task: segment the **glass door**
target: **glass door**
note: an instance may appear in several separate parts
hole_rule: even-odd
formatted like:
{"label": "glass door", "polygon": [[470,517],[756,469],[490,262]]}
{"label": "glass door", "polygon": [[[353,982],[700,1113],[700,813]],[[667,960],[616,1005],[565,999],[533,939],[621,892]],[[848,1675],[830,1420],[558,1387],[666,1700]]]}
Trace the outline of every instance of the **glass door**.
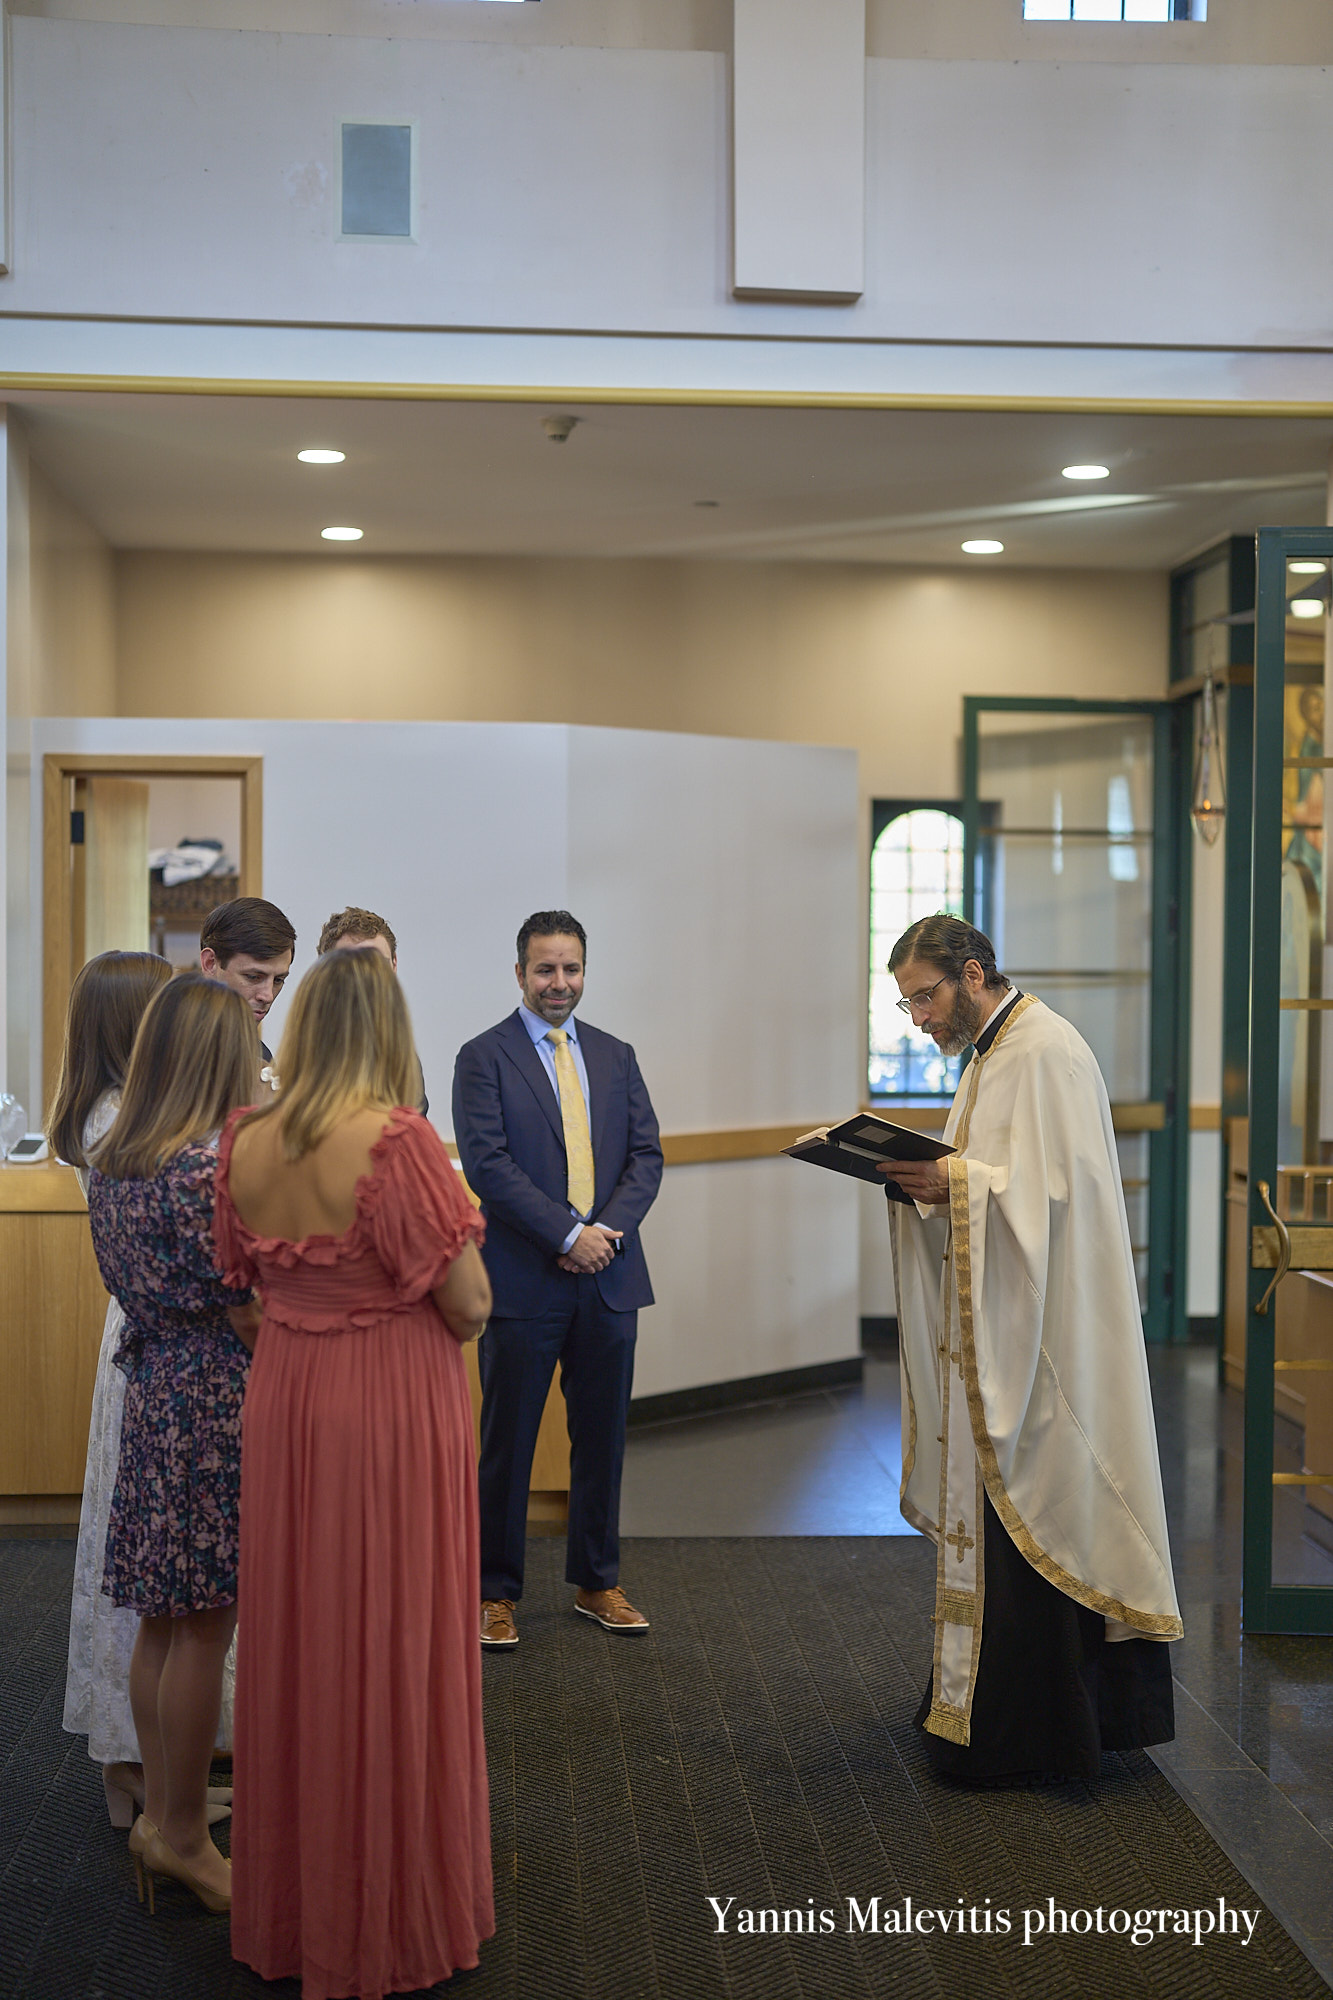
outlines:
{"label": "glass door", "polygon": [[1189,936],[1181,860],[1182,738],[1189,724],[1179,704],[968,697],[964,704],[965,914],[987,909],[999,964],[1023,991],[1033,993],[1070,1021],[1094,1050],[1110,1094],[1147,1340],[1160,1343],[1186,1338],[1185,1253],[1188,1123],[1188,978],[1181,940]]}
{"label": "glass door", "polygon": [[1333,1173],[1333,983],[1327,973],[1329,886],[1324,861],[1328,808],[1324,695],[1333,529],[1263,529],[1258,536],[1251,881],[1248,1200],[1249,1256],[1245,1365],[1245,1489],[1243,1622],[1249,1632],[1333,1633],[1333,1280]]}

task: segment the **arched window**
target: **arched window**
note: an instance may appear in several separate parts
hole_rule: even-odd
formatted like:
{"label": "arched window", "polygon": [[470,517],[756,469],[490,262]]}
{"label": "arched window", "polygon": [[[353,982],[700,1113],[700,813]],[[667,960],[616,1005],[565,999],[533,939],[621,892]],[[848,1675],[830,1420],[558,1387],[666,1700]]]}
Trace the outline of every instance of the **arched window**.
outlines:
{"label": "arched window", "polygon": [[942,910],[962,915],[963,869],[963,823],[957,813],[939,807],[876,805],[876,835],[872,849],[870,891],[869,1091],[872,1097],[912,1095],[952,1095],[957,1086],[962,1059],[943,1057],[935,1046],[896,1006],[900,991],[886,964],[895,941],[914,921]]}

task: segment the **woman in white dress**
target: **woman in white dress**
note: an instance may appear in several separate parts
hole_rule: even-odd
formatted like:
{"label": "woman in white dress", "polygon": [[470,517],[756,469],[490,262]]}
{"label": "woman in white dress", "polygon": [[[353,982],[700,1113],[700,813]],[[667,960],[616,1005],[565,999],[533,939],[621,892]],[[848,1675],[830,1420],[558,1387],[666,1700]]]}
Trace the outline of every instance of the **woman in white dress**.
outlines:
{"label": "woman in white dress", "polygon": [[[108,1518],[116,1478],[126,1377],[113,1363],[124,1315],[114,1298],[109,1303],[96,1372],[73,1586],[64,1729],[87,1736],[89,1755],[100,1764],[111,1824],[128,1829],[143,1800],[143,1778],[129,1698],[129,1662],[140,1624],[136,1612],[115,1607],[102,1590]],[[152,996],[172,977],[169,962],[148,953],[110,951],[93,958],[80,971],[71,990],[60,1080],[47,1127],[51,1150],[76,1168],[86,1196],[89,1153],[114,1122],[138,1024]],[[234,1656],[228,1656],[218,1747],[230,1748]],[[223,1816],[229,1794],[211,1795],[210,1818]]]}

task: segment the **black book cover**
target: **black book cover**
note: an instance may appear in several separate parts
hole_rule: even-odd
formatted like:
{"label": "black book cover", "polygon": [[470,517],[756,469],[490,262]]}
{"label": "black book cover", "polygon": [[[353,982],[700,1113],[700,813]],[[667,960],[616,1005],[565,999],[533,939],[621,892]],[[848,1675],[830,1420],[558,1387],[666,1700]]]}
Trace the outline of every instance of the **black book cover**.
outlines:
{"label": "black book cover", "polygon": [[880,1163],[895,1160],[942,1160],[956,1149],[922,1132],[905,1128],[870,1113],[860,1113],[833,1127],[818,1128],[781,1150],[789,1156],[884,1187],[888,1199],[910,1204],[912,1198],[891,1178],[879,1173]]}

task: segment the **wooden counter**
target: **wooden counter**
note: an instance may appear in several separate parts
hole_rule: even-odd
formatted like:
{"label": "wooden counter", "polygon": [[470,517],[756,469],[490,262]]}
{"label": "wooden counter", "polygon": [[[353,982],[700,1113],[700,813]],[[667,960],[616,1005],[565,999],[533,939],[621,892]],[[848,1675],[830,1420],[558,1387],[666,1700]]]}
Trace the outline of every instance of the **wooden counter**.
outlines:
{"label": "wooden counter", "polygon": [[93,1383],[108,1301],[93,1255],[85,1202],[73,1169],[59,1163],[0,1167],[0,1523],[65,1523],[77,1520],[85,1465]]}
{"label": "wooden counter", "polygon": [[[83,1482],[94,1379],[108,1301],[93,1254],[85,1202],[74,1170],[59,1163],[14,1167],[0,1164],[0,1524],[77,1522]],[[557,1378],[548,1397],[531,1478],[530,1521],[560,1524],[567,1516],[569,1450],[564,1405]],[[476,1421],[479,1413],[480,1391],[474,1346],[466,1353]]]}
{"label": "wooden counter", "polygon": [[[565,1404],[557,1365],[544,1407],[530,1474],[527,1521],[530,1531],[553,1533],[561,1531],[568,1522],[570,1473],[570,1448]],[[482,1395],[478,1357],[479,1342],[470,1342],[464,1350],[473,1414],[474,1440],[480,1457],[480,1419]],[[464,1193],[475,1208],[481,1206],[458,1164],[456,1146],[448,1142]]]}

